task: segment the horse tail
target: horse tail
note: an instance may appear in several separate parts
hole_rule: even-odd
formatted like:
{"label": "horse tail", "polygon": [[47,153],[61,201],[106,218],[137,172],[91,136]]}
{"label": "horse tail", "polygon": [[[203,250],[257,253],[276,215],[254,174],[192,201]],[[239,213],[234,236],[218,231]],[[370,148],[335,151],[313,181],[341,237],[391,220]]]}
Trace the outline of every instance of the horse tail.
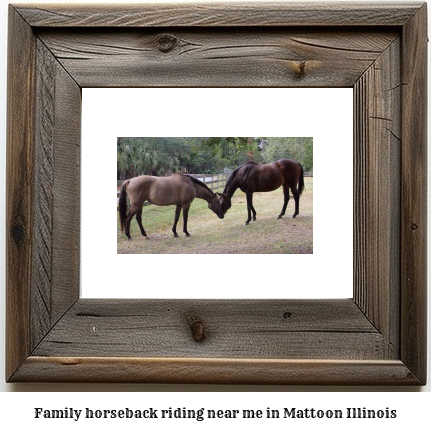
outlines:
{"label": "horse tail", "polygon": [[302,195],[303,192],[305,187],[304,186],[304,176],[302,164],[298,163],[300,168],[300,174],[298,188],[299,195]]}
{"label": "horse tail", "polygon": [[127,189],[126,191],[127,186],[130,182],[130,180],[126,180],[128,181],[124,181],[122,185],[120,190],[119,201],[119,211],[121,227],[121,231],[124,232],[125,225],[127,212]]}

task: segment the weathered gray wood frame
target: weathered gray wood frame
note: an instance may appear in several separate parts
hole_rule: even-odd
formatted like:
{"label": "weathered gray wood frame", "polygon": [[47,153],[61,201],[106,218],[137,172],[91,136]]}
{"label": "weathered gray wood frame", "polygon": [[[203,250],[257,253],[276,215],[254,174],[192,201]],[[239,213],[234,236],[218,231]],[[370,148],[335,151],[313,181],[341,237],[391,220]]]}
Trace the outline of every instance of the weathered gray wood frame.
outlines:
{"label": "weathered gray wood frame", "polygon": [[[7,306],[6,377],[8,381],[261,383],[286,384],[369,384],[420,385],[426,383],[426,244],[427,228],[426,47],[427,41],[426,4],[409,2],[404,4],[333,3],[323,4],[242,4],[77,6],[51,5],[10,6],[9,20],[7,152]],[[353,87],[355,108],[354,155],[354,298],[343,300],[234,300],[92,300],[79,298],[80,117],[82,87],[118,87],[144,87],[148,86]],[[205,331],[205,341],[196,342],[196,331]],[[335,213],[337,195],[331,196]]]}

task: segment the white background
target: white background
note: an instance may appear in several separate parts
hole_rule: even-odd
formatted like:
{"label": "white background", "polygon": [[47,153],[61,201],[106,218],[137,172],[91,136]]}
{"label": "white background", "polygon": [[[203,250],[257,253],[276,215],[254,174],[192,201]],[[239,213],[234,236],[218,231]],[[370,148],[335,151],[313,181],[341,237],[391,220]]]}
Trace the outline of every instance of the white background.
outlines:
{"label": "white background", "polygon": [[[91,298],[276,298],[352,298],[353,262],[353,157],[353,89],[198,89],[160,89],[83,89],[82,182],[82,263],[82,297]],[[117,254],[116,165],[117,136],[313,136],[314,164],[313,193],[313,255],[133,255]],[[213,229],[223,229],[223,221],[214,216]],[[285,218],[291,217],[295,203],[291,200]],[[208,276],[214,268],[223,273],[223,277]],[[135,239],[144,249],[147,242]],[[260,100],[263,110],[256,106],[256,100]],[[190,219],[189,227],[200,221]],[[95,163],[103,154],[103,163]],[[142,220],[145,228],[145,208]]]}
{"label": "white background", "polygon": [[[39,406],[50,408],[60,408],[77,406],[105,408],[121,408],[127,404],[131,406],[157,404],[163,398],[163,404],[173,406],[203,406],[209,408],[223,404],[227,408],[233,408],[237,405],[262,407],[291,405],[295,403],[317,408],[323,405],[329,405],[334,408],[347,404],[376,408],[386,406],[399,408],[401,418],[395,422],[356,421],[348,423],[320,422],[313,421],[281,423],[270,427],[286,430],[291,427],[297,429],[312,429],[323,425],[335,430],[339,427],[345,430],[347,424],[349,429],[381,429],[388,425],[392,430],[427,429],[429,422],[429,407],[431,400],[431,385],[422,388],[386,387],[317,387],[251,386],[151,385],[134,384],[125,385],[103,384],[6,384],[0,375],[0,417],[0,425],[2,429],[26,427],[41,428],[48,430],[87,428],[74,423],[45,421],[41,424],[34,421],[32,408]],[[6,64],[7,2],[1,2],[0,7],[0,185],[0,225],[4,226],[5,177],[6,93]],[[5,261],[5,237],[3,227],[0,231],[0,273],[4,275]],[[4,317],[0,322],[0,369],[4,371]],[[0,315],[5,316],[4,290],[4,276],[1,278]],[[106,429],[117,428],[125,423],[111,422],[97,422],[95,426],[102,426]],[[269,424],[257,421],[246,424],[248,429],[261,429]],[[215,422],[213,427],[219,429],[221,425],[238,428],[238,423],[227,423]],[[174,421],[170,426],[183,427],[197,426],[189,422],[182,424]],[[44,3],[66,3],[60,0],[45,0]],[[139,423],[135,428],[141,430],[149,425]],[[161,394],[144,392],[159,392],[163,391],[181,391],[180,393],[170,392]],[[234,391],[255,391],[251,394],[232,392]],[[24,0],[14,0],[14,3],[29,3]],[[121,394],[112,394],[111,391],[126,391]],[[426,394],[410,393],[415,391],[426,391]],[[204,391],[204,393],[194,393],[189,391]],[[428,298],[428,309],[431,309],[431,304]],[[91,424],[88,429],[94,429],[95,425]],[[85,391],[76,395],[74,391]],[[87,0],[87,3],[96,3],[92,0]],[[76,3],[72,0],[68,0],[67,3]],[[427,354],[429,364],[431,355]],[[220,394],[216,391],[228,391]],[[302,394],[295,391],[309,392]],[[13,391],[21,393],[9,393]],[[91,391],[102,391],[97,393]]]}

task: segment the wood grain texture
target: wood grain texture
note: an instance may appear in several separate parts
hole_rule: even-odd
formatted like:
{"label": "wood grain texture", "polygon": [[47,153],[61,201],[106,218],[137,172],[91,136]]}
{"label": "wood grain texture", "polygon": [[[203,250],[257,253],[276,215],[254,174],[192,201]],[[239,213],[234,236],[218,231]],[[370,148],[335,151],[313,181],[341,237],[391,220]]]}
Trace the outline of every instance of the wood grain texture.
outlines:
{"label": "wood grain texture", "polygon": [[365,2],[301,3],[278,2],[261,4],[251,3],[209,2],[192,4],[120,5],[28,5],[16,5],[17,10],[31,26],[39,27],[177,27],[270,26],[359,26],[396,26],[403,25],[413,17],[421,3],[412,2],[396,3],[371,3]]}
{"label": "wood grain texture", "polygon": [[403,240],[401,246],[401,358],[423,382],[426,378],[426,361],[427,339],[426,326],[419,323],[426,320],[427,276],[427,137],[427,101],[425,96],[427,92],[427,9],[425,3],[415,16],[403,29],[403,41],[404,51],[402,67],[402,162],[401,169],[402,175],[401,196],[403,204],[401,214],[401,232]]}
{"label": "wood grain texture", "polygon": [[56,72],[56,61],[43,44],[36,41],[37,46],[36,69],[36,84],[37,92],[35,113],[36,117],[35,125],[36,129],[35,152],[34,197],[34,219],[35,223],[34,238],[35,247],[32,257],[32,300],[33,304],[32,317],[32,345],[34,346],[42,339],[52,326],[51,313],[52,272],[53,220],[52,210],[54,197],[53,192],[54,176],[53,172],[54,166],[54,138],[53,134],[55,119],[53,108],[55,99],[55,86],[53,82]]}
{"label": "wood grain texture", "polygon": [[32,287],[32,300],[34,305],[32,312],[32,346],[36,345],[70,306],[79,298],[79,226],[80,212],[79,207],[80,185],[79,169],[80,161],[80,89],[42,42],[38,38],[37,42],[36,77],[36,100],[34,184],[34,237]]}
{"label": "wood grain texture", "polygon": [[[426,8],[420,4],[276,4],[266,7],[246,3],[239,5],[71,6],[11,6],[8,75],[7,311],[7,380],[12,381],[66,381],[335,384],[425,384],[426,376]],[[301,301],[208,301],[194,300],[96,301],[79,299],[79,177],[81,86],[353,86],[355,94],[355,300]]]}
{"label": "wood grain texture", "polygon": [[[352,300],[278,301],[264,301],[242,300],[233,301],[213,300],[95,300],[81,299],[53,329],[38,346],[33,353],[39,356],[108,356],[179,357],[256,358],[292,358],[385,359],[384,339],[363,314]],[[201,321],[206,337],[202,343],[197,343],[190,328],[190,319]],[[118,345],[109,341],[118,340]]]}
{"label": "wood grain texture", "polygon": [[415,385],[419,383],[416,378],[401,361],[335,360],[270,360],[203,358],[148,358],[54,357],[29,357],[16,374],[15,381],[57,382],[106,382],[108,375],[110,382],[117,383],[131,382],[169,383],[246,384],[299,385],[309,384],[326,385]]}
{"label": "wood grain texture", "polygon": [[35,76],[34,65],[36,53],[35,42],[31,29],[14,10],[10,8],[9,19],[8,70],[7,129],[7,154],[6,158],[7,168],[6,225],[6,287],[7,312],[6,317],[7,330],[6,339],[7,358],[6,363],[6,374],[8,378],[24,361],[31,351],[30,309],[31,305],[31,275],[33,216],[33,164],[34,114],[35,110],[34,99],[34,82]]}
{"label": "wood grain texture", "polygon": [[401,125],[400,118],[401,95],[400,58],[401,52],[400,37],[394,41],[364,73],[354,87],[355,127],[354,152],[356,156],[354,166],[354,206],[355,210],[354,229],[354,248],[355,300],[377,329],[388,338],[389,357],[395,358],[399,356],[399,338],[396,331],[390,330],[396,325],[399,308],[399,295],[400,277],[399,270],[400,248],[400,189]]}
{"label": "wood grain texture", "polygon": [[52,253],[52,282],[53,288],[51,292],[51,318],[53,323],[63,315],[79,297],[80,281],[80,197],[81,179],[80,175],[81,139],[81,89],[61,65],[57,63],[55,79],[55,114],[54,141],[55,145],[53,174],[54,178],[53,188],[54,200],[52,209],[53,217],[52,236],[53,240]]}
{"label": "wood grain texture", "polygon": [[252,31],[245,29],[206,29],[182,31],[178,29],[168,31],[140,30],[142,31],[83,31],[79,32],[40,30],[38,35],[61,63],[82,87],[145,87],[149,86],[214,87],[352,87],[362,74],[390,44],[398,35],[393,32],[364,32],[321,31],[317,33],[303,30],[260,29]]}

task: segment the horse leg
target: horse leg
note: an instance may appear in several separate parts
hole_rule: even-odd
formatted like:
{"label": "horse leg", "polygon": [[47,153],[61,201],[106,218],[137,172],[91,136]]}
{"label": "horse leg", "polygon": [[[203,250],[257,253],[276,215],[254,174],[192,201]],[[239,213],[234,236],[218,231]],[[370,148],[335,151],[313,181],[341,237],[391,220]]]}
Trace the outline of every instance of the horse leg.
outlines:
{"label": "horse leg", "polygon": [[189,212],[190,204],[189,205],[183,206],[183,231],[186,235],[188,237],[190,236],[189,232],[187,230],[188,212]]}
{"label": "horse leg", "polygon": [[177,224],[179,219],[182,207],[179,205],[176,206],[175,215],[174,224],[172,230],[174,234],[174,237],[178,237],[178,235],[176,231]]}
{"label": "horse leg", "polygon": [[147,235],[143,227],[142,222],[142,207],[137,211],[136,216],[137,221],[141,232],[142,236],[147,237]]}
{"label": "horse leg", "polygon": [[299,213],[299,204],[300,196],[298,191],[296,187],[291,189],[294,197],[295,203],[295,211],[293,217],[294,219]]}
{"label": "horse leg", "polygon": [[281,219],[285,214],[286,209],[289,201],[290,196],[289,195],[289,187],[285,186],[283,187],[284,197],[284,201],[281,213],[278,215],[277,219]]}
{"label": "horse leg", "polygon": [[130,233],[130,224],[133,217],[139,210],[142,211],[142,207],[141,207],[137,205],[132,205],[127,215],[125,225],[125,235],[127,236],[128,240],[131,240],[132,239]]}
{"label": "horse leg", "polygon": [[247,205],[248,217],[244,224],[244,225],[248,225],[252,218],[251,214],[253,213],[253,221],[257,220],[256,219],[256,212],[253,206],[252,201],[253,193],[251,192],[247,192],[246,195],[247,201]]}
{"label": "horse leg", "polygon": [[251,209],[253,214],[253,216],[252,220],[255,221],[256,221],[256,212],[253,205],[251,205]]}

